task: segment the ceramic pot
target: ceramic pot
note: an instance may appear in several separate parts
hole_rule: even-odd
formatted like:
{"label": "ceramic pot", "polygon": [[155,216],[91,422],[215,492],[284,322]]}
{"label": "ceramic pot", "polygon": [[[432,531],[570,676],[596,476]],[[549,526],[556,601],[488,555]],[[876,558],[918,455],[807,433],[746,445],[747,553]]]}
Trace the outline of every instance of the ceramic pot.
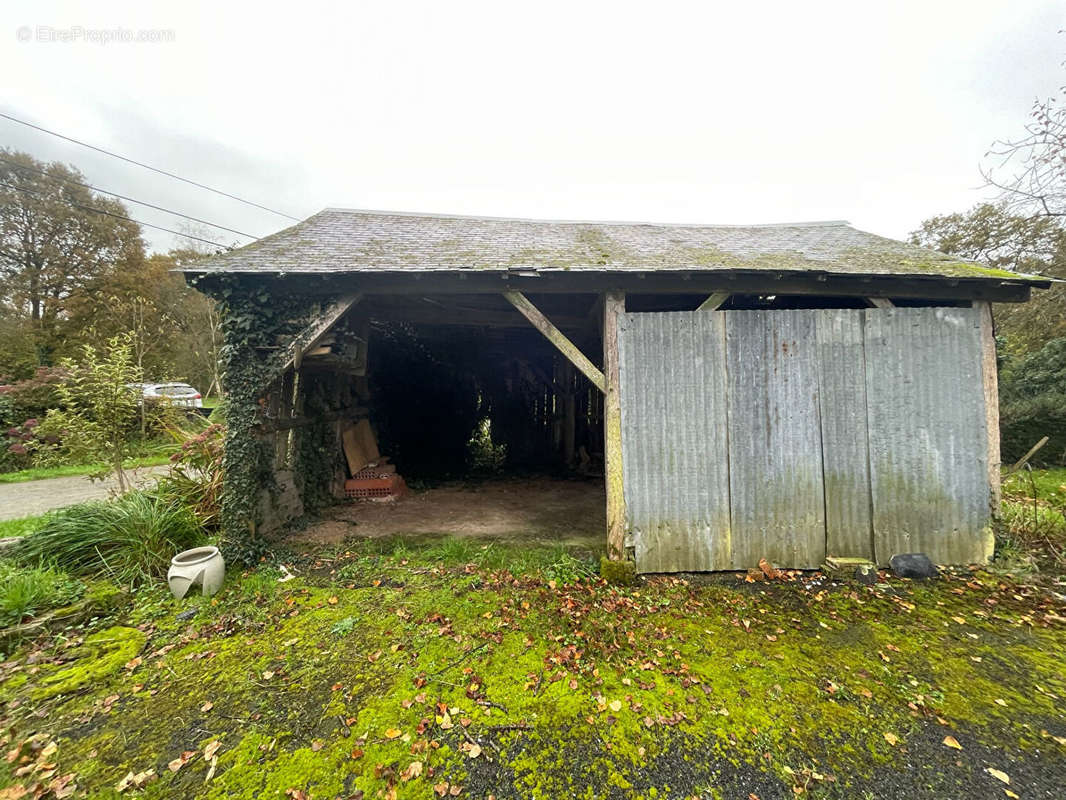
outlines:
{"label": "ceramic pot", "polygon": [[194,584],[200,584],[203,595],[208,597],[216,593],[222,587],[225,571],[224,561],[217,547],[207,546],[184,551],[173,558],[167,577],[170,590],[176,599],[182,599]]}

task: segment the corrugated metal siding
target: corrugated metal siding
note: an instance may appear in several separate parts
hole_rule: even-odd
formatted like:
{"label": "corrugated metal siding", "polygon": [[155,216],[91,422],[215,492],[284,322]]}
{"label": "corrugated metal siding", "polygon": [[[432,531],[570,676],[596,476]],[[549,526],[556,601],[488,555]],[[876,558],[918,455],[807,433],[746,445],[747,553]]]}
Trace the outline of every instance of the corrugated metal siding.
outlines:
{"label": "corrugated metal siding", "polygon": [[810,311],[742,311],[725,313],[728,380],[728,422],[732,549],[732,570],[755,565],[763,556],[773,563],[812,569],[821,565],[825,556],[825,527],[821,447],[818,418],[818,360],[815,336],[815,317]]}
{"label": "corrugated metal siding", "polygon": [[624,315],[620,329],[620,370],[626,511],[627,525],[633,535],[638,567],[643,572],[726,569],[731,562],[730,547],[725,384],[725,319],[719,314],[680,312]]}
{"label": "corrugated metal siding", "polygon": [[827,310],[815,311],[819,372],[819,401],[826,511],[826,551],[828,555],[873,558],[873,553],[867,422],[867,406],[864,343],[864,316],[862,311]]}
{"label": "corrugated metal siding", "polygon": [[977,309],[953,308],[902,308],[867,310],[865,340],[874,531],[877,562],[883,563],[898,552],[924,552],[938,563],[955,564],[984,561],[986,529],[989,521],[986,424],[981,374],[980,316]]}
{"label": "corrugated metal siding", "polygon": [[874,557],[883,564],[896,552],[923,551],[939,563],[978,563],[987,557],[988,478],[978,310],[950,308],[646,313],[623,316],[620,339],[623,464],[627,520],[641,573],[753,568],[763,556],[785,567],[818,567],[826,554]]}

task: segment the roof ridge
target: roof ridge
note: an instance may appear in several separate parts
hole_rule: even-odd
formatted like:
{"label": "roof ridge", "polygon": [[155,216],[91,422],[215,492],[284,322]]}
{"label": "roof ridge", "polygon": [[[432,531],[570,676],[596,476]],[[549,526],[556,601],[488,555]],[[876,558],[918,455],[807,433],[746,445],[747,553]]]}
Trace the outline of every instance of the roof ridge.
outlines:
{"label": "roof ridge", "polygon": [[842,220],[805,221],[774,223],[729,224],[660,222],[646,221],[558,219],[458,214],[336,207],[325,208],[312,217],[325,212],[418,218],[468,220],[483,221],[518,222],[556,224],[624,226],[643,226],[677,228],[724,228],[739,229],[762,228],[797,228],[850,226],[850,222]]}

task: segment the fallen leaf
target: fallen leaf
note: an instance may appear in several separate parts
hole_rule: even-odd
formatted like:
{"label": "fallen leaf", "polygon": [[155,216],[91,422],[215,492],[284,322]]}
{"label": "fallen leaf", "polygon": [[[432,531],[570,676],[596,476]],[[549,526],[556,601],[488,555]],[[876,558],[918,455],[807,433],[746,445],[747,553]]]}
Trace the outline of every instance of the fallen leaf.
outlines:
{"label": "fallen leaf", "polygon": [[335,595],[330,597],[327,601],[329,605],[337,605],[339,601],[338,597]]}
{"label": "fallen leaf", "polygon": [[423,763],[420,761],[413,761],[401,775],[401,778],[405,781],[407,781],[420,776],[423,770]]}
{"label": "fallen leaf", "polygon": [[384,734],[387,739],[395,739],[399,737],[402,733],[399,729],[391,728],[386,730]]}
{"label": "fallen leaf", "polygon": [[943,744],[948,747],[955,749],[962,750],[963,748],[959,743],[954,737],[949,735],[943,739]]}
{"label": "fallen leaf", "polygon": [[203,753],[205,761],[210,761],[221,747],[221,740],[214,740],[205,746]]}
{"label": "fallen leaf", "polygon": [[1010,784],[1010,777],[1003,771],[990,767],[985,769],[986,772],[998,780],[1006,784]]}
{"label": "fallen leaf", "polygon": [[899,740],[897,736],[889,732],[885,732],[883,735],[887,743],[893,746],[897,745]]}
{"label": "fallen leaf", "polygon": [[622,704],[620,700],[615,700],[610,702],[608,706],[612,712],[616,713],[620,711]]}
{"label": "fallen leaf", "polygon": [[203,704],[200,709],[201,713],[206,713],[210,711],[213,707],[213,702],[209,701]]}
{"label": "fallen leaf", "polygon": [[155,769],[150,769],[136,774],[131,771],[115,786],[115,791],[121,793],[132,787],[139,789],[156,778]]}

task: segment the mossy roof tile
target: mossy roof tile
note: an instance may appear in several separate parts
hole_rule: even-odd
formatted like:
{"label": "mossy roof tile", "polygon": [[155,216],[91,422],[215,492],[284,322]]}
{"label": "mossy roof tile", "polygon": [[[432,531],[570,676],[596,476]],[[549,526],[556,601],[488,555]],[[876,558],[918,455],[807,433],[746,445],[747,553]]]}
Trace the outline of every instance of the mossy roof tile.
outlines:
{"label": "mossy roof tile", "polygon": [[328,208],[290,227],[248,245],[197,263],[191,273],[310,273],[559,270],[618,272],[731,270],[803,271],[847,275],[882,275],[1007,280],[1044,284],[1045,279],[986,268],[976,263],[859,230],[842,221],[739,226],[537,220],[400,213]]}

